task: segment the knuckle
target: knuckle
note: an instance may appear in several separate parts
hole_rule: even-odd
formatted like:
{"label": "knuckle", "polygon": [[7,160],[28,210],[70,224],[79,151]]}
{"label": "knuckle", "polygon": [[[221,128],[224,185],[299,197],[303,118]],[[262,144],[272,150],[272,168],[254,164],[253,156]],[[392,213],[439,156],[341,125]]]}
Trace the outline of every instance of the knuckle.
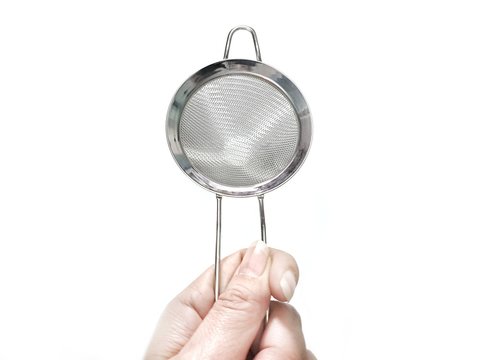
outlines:
{"label": "knuckle", "polygon": [[294,322],[301,328],[302,326],[302,322],[301,317],[299,313],[296,309],[296,308],[290,305],[289,306],[290,314]]}
{"label": "knuckle", "polygon": [[217,303],[220,307],[231,310],[237,312],[251,312],[258,308],[258,301],[256,296],[254,292],[246,286],[242,284],[235,284],[237,285],[227,288],[219,297]]}
{"label": "knuckle", "polygon": [[278,316],[286,318],[292,326],[295,326],[301,329],[302,327],[302,322],[301,317],[298,311],[291,304],[275,302],[272,302],[272,308],[274,313]]}

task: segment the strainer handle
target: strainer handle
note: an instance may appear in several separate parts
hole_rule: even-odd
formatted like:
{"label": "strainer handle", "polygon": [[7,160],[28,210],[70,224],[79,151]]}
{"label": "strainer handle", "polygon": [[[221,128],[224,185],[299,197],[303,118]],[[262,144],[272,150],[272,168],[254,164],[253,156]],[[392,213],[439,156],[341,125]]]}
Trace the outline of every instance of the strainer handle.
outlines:
{"label": "strainer handle", "polygon": [[[222,195],[216,194],[217,211],[216,215],[216,236],[215,251],[214,274],[214,298],[217,302],[220,292],[220,279],[221,275],[220,271],[221,253],[221,244],[222,202]],[[259,194],[258,199],[260,215],[261,239],[265,244],[267,243],[266,234],[265,214],[264,207],[264,196]],[[267,311],[265,320],[268,321],[269,312]]]}
{"label": "strainer handle", "polygon": [[245,30],[251,33],[255,49],[257,61],[262,61],[261,59],[261,55],[257,37],[256,33],[252,27],[242,25],[241,26],[233,27],[228,34],[227,38],[226,47],[225,45],[224,59],[228,59],[230,48],[232,37],[235,32],[239,30]]}
{"label": "strainer handle", "polygon": [[217,209],[216,226],[216,240],[215,249],[214,278],[214,298],[216,302],[219,296],[220,290],[220,276],[221,276],[220,272],[221,250],[221,231],[222,209],[222,196],[218,194],[216,196]]}
{"label": "strainer handle", "polygon": [[260,219],[261,237],[261,241],[262,241],[266,244],[267,244],[266,231],[265,215],[264,204],[264,195],[259,195],[258,198],[260,215]]}

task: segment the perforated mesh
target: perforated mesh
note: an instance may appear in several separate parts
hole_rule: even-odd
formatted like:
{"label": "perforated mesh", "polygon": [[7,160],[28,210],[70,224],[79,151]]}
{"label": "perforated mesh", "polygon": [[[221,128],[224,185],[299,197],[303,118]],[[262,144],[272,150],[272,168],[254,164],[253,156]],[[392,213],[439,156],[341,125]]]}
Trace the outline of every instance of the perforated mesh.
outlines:
{"label": "perforated mesh", "polygon": [[274,178],[284,170],[293,158],[299,138],[299,125],[297,116],[289,100],[279,89],[264,79],[251,75],[235,74],[216,78],[201,86],[190,98],[185,106],[180,120],[179,139],[185,153],[195,170],[214,182],[228,186],[252,186]]}

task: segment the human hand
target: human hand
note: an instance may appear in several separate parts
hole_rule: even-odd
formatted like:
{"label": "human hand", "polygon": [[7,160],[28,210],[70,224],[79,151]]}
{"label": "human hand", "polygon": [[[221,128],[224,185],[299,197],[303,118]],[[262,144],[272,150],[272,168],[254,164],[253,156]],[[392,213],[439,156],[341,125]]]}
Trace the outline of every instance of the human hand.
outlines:
{"label": "human hand", "polygon": [[[221,261],[221,292],[218,301],[214,302],[213,285],[214,278],[213,267],[207,270],[189,286],[169,303],[161,317],[144,359],[146,360],[183,359],[214,359],[243,360],[247,359],[264,360],[315,360],[314,355],[306,349],[300,317],[294,308],[283,302],[291,300],[298,280],[298,267],[292,256],[282,251],[268,248],[261,242],[257,242],[247,249],[241,250]],[[269,320],[264,329],[266,311],[270,306]],[[271,296],[280,301],[270,301]]]}

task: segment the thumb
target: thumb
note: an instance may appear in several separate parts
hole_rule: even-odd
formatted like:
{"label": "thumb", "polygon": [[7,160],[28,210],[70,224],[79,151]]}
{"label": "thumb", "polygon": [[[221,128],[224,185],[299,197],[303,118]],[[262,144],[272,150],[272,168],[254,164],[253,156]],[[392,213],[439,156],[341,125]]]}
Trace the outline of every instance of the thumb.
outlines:
{"label": "thumb", "polygon": [[271,297],[269,285],[269,271],[270,267],[269,248],[260,240],[249,247],[237,271],[226,288],[189,341],[179,355],[180,358],[191,359],[224,359],[227,354],[230,360],[245,359],[252,344],[263,322]]}

